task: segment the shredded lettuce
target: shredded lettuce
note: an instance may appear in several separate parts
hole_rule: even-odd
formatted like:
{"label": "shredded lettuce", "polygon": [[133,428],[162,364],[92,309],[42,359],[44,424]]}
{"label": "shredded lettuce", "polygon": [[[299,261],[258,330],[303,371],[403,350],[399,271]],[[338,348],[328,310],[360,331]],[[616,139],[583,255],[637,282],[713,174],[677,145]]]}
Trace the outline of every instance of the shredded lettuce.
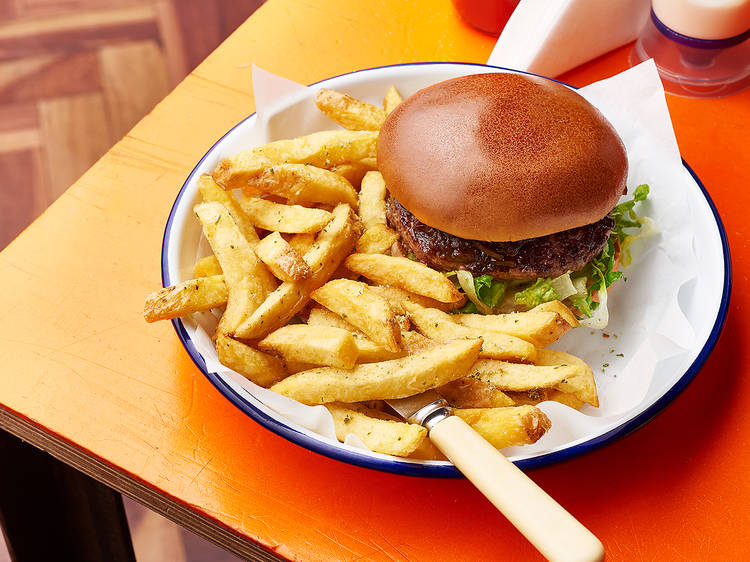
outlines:
{"label": "shredded lettuce", "polygon": [[601,253],[588,264],[584,270],[587,271],[588,275],[593,282],[589,289],[590,293],[607,288],[615,281],[622,277],[622,272],[617,271],[613,271],[615,264],[615,255],[614,238],[610,237]]}
{"label": "shredded lettuce", "polygon": [[[498,304],[504,295],[505,291],[506,285],[503,281],[496,281],[489,275],[474,277],[470,272],[463,270],[450,273],[455,273],[459,285],[463,290],[470,302],[479,313],[486,314],[492,313],[492,309]],[[462,308],[461,312],[465,312]]]}
{"label": "shredded lettuce", "polygon": [[455,310],[456,313],[460,313],[475,314],[479,312],[476,305],[470,299],[464,306]]}
{"label": "shredded lettuce", "polygon": [[[654,221],[647,217],[639,217],[634,210],[635,204],[646,200],[649,193],[649,185],[643,184],[636,187],[632,199],[616,205],[611,214],[615,224],[608,242],[599,255],[582,270],[588,285],[586,292],[579,291],[568,299],[583,316],[582,324],[594,328],[605,328],[608,321],[607,298],[607,290],[614,282],[623,277],[622,272],[615,270],[615,243],[618,242],[620,247],[620,264],[625,268],[631,261],[629,247],[636,239],[651,236],[657,231]],[[638,234],[628,234],[625,230],[642,229]],[[580,289],[582,282],[577,280]]]}
{"label": "shredded lettuce", "polygon": [[504,296],[506,288],[506,283],[498,280],[494,280],[492,276],[488,275],[482,275],[484,276],[474,277],[474,285],[478,298],[485,304],[491,308],[494,308]]}
{"label": "shredded lettuce", "polygon": [[469,300],[477,309],[481,314],[489,314],[492,310],[480,300],[477,293],[475,280],[472,274],[465,270],[459,270],[455,272],[459,286],[464,292]]}
{"label": "shredded lettuce", "polygon": [[532,308],[540,304],[554,300],[558,300],[560,297],[559,293],[552,287],[551,279],[547,278],[539,278],[536,282],[529,287],[516,293],[514,297],[516,303],[527,307]]}
{"label": "shredded lettuce", "polygon": [[598,296],[599,302],[597,307],[589,317],[580,320],[580,325],[595,329],[603,329],[607,326],[609,318],[607,303],[607,289],[602,289],[598,291]]}
{"label": "shredded lettuce", "polygon": [[655,227],[654,221],[645,217],[641,217],[633,210],[636,203],[646,200],[649,193],[649,186],[645,184],[641,184],[635,189],[632,199],[619,204],[613,208],[611,215],[615,222],[612,235],[620,241],[621,251],[620,261],[624,268],[630,265],[631,259],[629,246],[638,238],[644,235],[629,235],[624,231],[627,229],[640,228],[648,221],[651,226]]}
{"label": "shredded lettuce", "polygon": [[552,287],[559,295],[559,300],[563,300],[577,293],[577,290],[573,284],[570,275],[570,271],[551,280],[550,283]]}
{"label": "shredded lettuce", "polygon": [[570,300],[574,307],[585,317],[590,318],[598,303],[594,302],[592,296],[588,294],[581,295],[577,294],[570,297]]}
{"label": "shredded lettuce", "polygon": [[593,301],[593,296],[589,293],[588,286],[588,278],[584,276],[573,279],[573,284],[576,290],[576,294],[570,296],[569,299],[578,311],[586,317],[591,317],[592,314],[598,303]]}

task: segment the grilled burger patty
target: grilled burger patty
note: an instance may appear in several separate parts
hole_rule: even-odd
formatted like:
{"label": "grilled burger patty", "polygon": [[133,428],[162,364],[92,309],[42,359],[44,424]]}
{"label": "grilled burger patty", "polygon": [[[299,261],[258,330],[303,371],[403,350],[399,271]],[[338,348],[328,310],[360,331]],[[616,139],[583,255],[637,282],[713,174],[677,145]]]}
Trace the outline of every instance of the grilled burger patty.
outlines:
{"label": "grilled burger patty", "polygon": [[400,235],[399,246],[404,255],[413,254],[417,260],[440,271],[467,270],[475,276],[488,274],[498,279],[532,280],[541,277],[554,277],[570,271],[578,271],[602,251],[614,226],[614,220],[608,215],[596,223],[541,237],[513,242],[485,242],[460,238],[423,224],[391,196],[387,208],[387,219],[390,226]]}

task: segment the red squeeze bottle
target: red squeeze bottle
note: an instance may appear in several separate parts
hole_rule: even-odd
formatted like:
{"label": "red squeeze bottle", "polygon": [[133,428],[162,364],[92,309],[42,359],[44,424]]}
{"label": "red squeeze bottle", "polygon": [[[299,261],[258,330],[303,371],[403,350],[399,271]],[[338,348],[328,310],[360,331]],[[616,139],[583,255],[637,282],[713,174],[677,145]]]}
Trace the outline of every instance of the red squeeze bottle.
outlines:
{"label": "red squeeze bottle", "polygon": [[499,35],[516,7],[520,0],[452,0],[454,6],[463,20],[470,25],[482,31],[495,35]]}

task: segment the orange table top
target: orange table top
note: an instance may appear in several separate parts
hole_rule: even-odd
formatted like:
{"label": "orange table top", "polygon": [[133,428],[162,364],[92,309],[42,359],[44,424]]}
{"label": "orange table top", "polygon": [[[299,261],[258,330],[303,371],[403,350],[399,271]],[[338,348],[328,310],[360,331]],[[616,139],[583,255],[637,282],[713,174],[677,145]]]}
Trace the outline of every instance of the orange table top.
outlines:
{"label": "orange table top", "polygon": [[[460,23],[449,2],[376,0],[366,2],[270,0],[0,255],[0,358],[0,423],[160,510],[182,513],[184,522],[240,553],[255,543],[293,560],[519,560],[539,555],[467,481],[403,477],[350,466],[304,450],[262,428],[228,402],[193,365],[168,322],[148,326],[140,316],[145,295],[159,285],[161,237],[172,202],[193,165],[224,132],[253,110],[249,67],[252,63],[304,84],[360,68],[410,61],[486,61],[495,40]],[[724,220],[733,253],[735,289],[725,330],[712,356],[692,384],[655,421],[613,445],[564,463],[533,471],[530,476],[602,539],[610,560],[741,559],[749,557],[750,492],[750,360],[744,343],[750,328],[750,300],[742,288],[748,276],[750,184],[750,91],[720,100],[694,100],[667,96],[681,152],[704,182]],[[581,86],[627,68],[627,48],[622,48],[561,77]]]}

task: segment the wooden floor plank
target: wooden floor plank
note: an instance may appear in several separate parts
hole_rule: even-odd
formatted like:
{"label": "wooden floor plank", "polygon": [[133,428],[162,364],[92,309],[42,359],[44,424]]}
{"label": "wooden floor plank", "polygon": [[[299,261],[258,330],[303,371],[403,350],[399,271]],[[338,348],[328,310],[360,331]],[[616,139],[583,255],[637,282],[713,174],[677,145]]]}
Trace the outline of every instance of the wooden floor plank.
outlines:
{"label": "wooden floor plank", "polygon": [[182,48],[184,52],[188,72],[193,69],[212,51],[220,44],[223,37],[221,33],[219,15],[217,7],[220,2],[213,0],[193,0],[189,2],[182,2],[178,0],[172,0],[176,8],[175,14],[182,32]]}
{"label": "wooden floor plank", "polygon": [[38,73],[59,59],[61,55],[48,54],[44,55],[32,56],[27,56],[10,61],[0,62],[0,93],[12,87],[17,83],[25,80],[28,76],[32,76]]}
{"label": "wooden floor plank", "polygon": [[37,18],[51,16],[56,16],[97,10],[101,10],[125,8],[152,3],[152,0],[9,0],[15,3],[17,12],[20,17],[29,18]]}
{"label": "wooden floor plank", "polygon": [[102,48],[99,54],[104,99],[110,120],[113,135],[118,139],[123,136],[170,91],[165,60],[156,42],[147,41]]}
{"label": "wooden floor plank", "polygon": [[65,55],[49,55],[37,57],[23,58],[13,61],[0,62],[0,103],[7,103],[25,100],[33,100],[99,91],[101,87],[98,53],[92,50]]}
{"label": "wooden floor plank", "polygon": [[158,35],[154,6],[150,3],[120,9],[100,10],[39,18],[13,20],[0,25],[0,61],[36,54],[68,52],[76,49],[96,47],[123,41],[134,40],[157,39]]}
{"label": "wooden floor plank", "polygon": [[93,93],[41,101],[39,105],[39,113],[43,142],[43,151],[50,201],[54,200],[66,189],[112,145],[115,139],[108,120],[104,99],[102,93]]}
{"label": "wooden floor plank", "polygon": [[183,31],[180,27],[180,23],[177,17],[178,8],[172,0],[154,0],[156,16],[163,52],[167,66],[170,86],[175,87],[188,73],[187,58],[183,46]]}
{"label": "wooden floor plank", "polygon": [[147,510],[137,525],[132,526],[133,543],[138,562],[161,562],[167,560],[173,562],[186,562],[186,553],[180,531],[180,527],[152,511]]}
{"label": "wooden floor plank", "polygon": [[2,178],[0,188],[0,248],[4,248],[9,243],[19,234],[36,215],[37,204],[36,198],[41,185],[41,173],[33,150],[23,150],[14,152],[0,153],[0,174]]}
{"label": "wooden floor plank", "polygon": [[36,103],[32,101],[23,101],[15,103],[0,104],[0,132],[13,131],[19,129],[33,129],[38,128],[38,120]]}
{"label": "wooden floor plank", "polygon": [[242,23],[263,4],[263,0],[219,0],[216,4],[219,15],[220,29],[222,38],[229,35]]}
{"label": "wooden floor plank", "polygon": [[15,18],[19,15],[17,6],[18,0],[0,0],[0,21],[8,21]]}
{"label": "wooden floor plank", "polygon": [[41,143],[40,131],[36,128],[31,128],[27,129],[18,129],[0,132],[0,153],[15,152],[15,151],[38,148]]}

